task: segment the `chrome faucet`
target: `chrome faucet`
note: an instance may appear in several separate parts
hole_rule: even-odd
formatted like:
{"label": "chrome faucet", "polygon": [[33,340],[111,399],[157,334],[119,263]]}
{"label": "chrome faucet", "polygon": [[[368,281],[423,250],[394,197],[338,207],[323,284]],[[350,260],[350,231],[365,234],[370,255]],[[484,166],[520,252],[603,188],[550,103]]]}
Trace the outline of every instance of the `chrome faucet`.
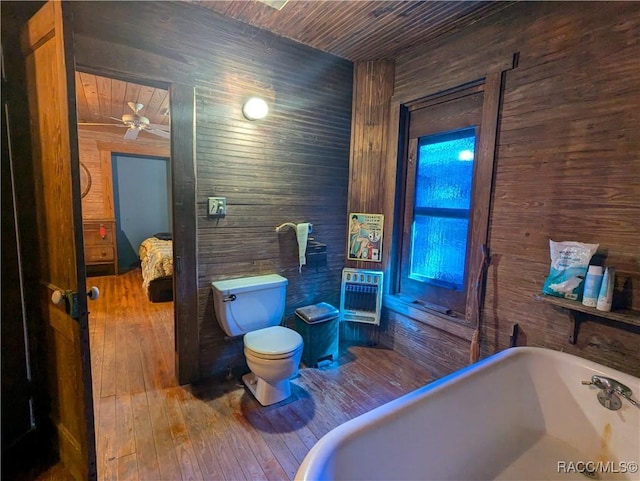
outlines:
{"label": "chrome faucet", "polygon": [[603,376],[593,375],[590,381],[582,381],[582,385],[593,385],[600,389],[597,395],[599,402],[606,408],[612,410],[616,410],[620,409],[622,404],[619,396],[621,396],[633,405],[640,408],[640,404],[632,398],[632,390],[627,386],[614,379]]}

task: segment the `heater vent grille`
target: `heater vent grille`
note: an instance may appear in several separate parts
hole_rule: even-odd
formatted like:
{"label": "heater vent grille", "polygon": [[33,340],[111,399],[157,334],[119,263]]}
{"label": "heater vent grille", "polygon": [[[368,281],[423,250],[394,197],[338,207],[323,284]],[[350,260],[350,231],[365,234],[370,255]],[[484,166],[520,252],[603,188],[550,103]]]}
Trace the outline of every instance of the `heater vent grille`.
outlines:
{"label": "heater vent grille", "polygon": [[342,272],[340,313],[342,321],[360,322],[370,324],[379,325],[382,304],[383,282],[383,271],[378,271],[348,268],[344,268]]}

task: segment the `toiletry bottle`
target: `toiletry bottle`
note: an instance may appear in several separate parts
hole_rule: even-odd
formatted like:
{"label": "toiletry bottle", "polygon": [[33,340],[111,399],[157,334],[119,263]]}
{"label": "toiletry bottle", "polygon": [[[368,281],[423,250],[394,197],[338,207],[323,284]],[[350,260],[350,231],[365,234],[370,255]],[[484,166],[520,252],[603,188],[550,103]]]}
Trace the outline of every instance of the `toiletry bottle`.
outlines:
{"label": "toiletry bottle", "polygon": [[610,311],[612,306],[612,300],[615,283],[615,269],[611,267],[607,267],[604,274],[602,281],[601,287],[598,296],[596,308],[602,311]]}
{"label": "toiletry bottle", "polygon": [[583,298],[582,304],[589,307],[596,307],[602,281],[603,277],[603,270],[602,266],[590,265],[585,280]]}

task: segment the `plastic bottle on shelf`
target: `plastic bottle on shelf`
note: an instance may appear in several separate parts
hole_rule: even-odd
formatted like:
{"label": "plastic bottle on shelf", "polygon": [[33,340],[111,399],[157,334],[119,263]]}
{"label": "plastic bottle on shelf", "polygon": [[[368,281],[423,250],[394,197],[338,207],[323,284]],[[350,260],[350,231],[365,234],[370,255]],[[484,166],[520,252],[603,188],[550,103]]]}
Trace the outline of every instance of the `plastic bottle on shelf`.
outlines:
{"label": "plastic bottle on shelf", "polygon": [[590,265],[585,280],[582,304],[589,307],[596,307],[598,298],[599,295],[603,277],[603,270],[602,266]]}
{"label": "plastic bottle on shelf", "polygon": [[604,273],[597,301],[596,308],[602,311],[610,311],[612,306],[612,301],[613,293],[615,285],[615,269],[611,267],[607,267]]}

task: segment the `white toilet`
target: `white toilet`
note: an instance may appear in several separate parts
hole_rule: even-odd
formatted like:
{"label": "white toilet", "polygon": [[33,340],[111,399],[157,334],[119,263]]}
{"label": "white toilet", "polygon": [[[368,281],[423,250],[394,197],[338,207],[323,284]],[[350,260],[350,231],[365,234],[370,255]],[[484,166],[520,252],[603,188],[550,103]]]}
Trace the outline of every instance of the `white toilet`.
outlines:
{"label": "white toilet", "polygon": [[289,397],[291,393],[289,379],[297,374],[303,350],[303,338],[295,331],[280,325],[284,315],[287,279],[276,274],[264,275],[211,282],[212,287],[215,311],[218,322],[226,334],[231,337],[243,335],[244,348],[247,364],[251,372],[243,376],[242,380],[259,402],[264,406],[279,402]]}

